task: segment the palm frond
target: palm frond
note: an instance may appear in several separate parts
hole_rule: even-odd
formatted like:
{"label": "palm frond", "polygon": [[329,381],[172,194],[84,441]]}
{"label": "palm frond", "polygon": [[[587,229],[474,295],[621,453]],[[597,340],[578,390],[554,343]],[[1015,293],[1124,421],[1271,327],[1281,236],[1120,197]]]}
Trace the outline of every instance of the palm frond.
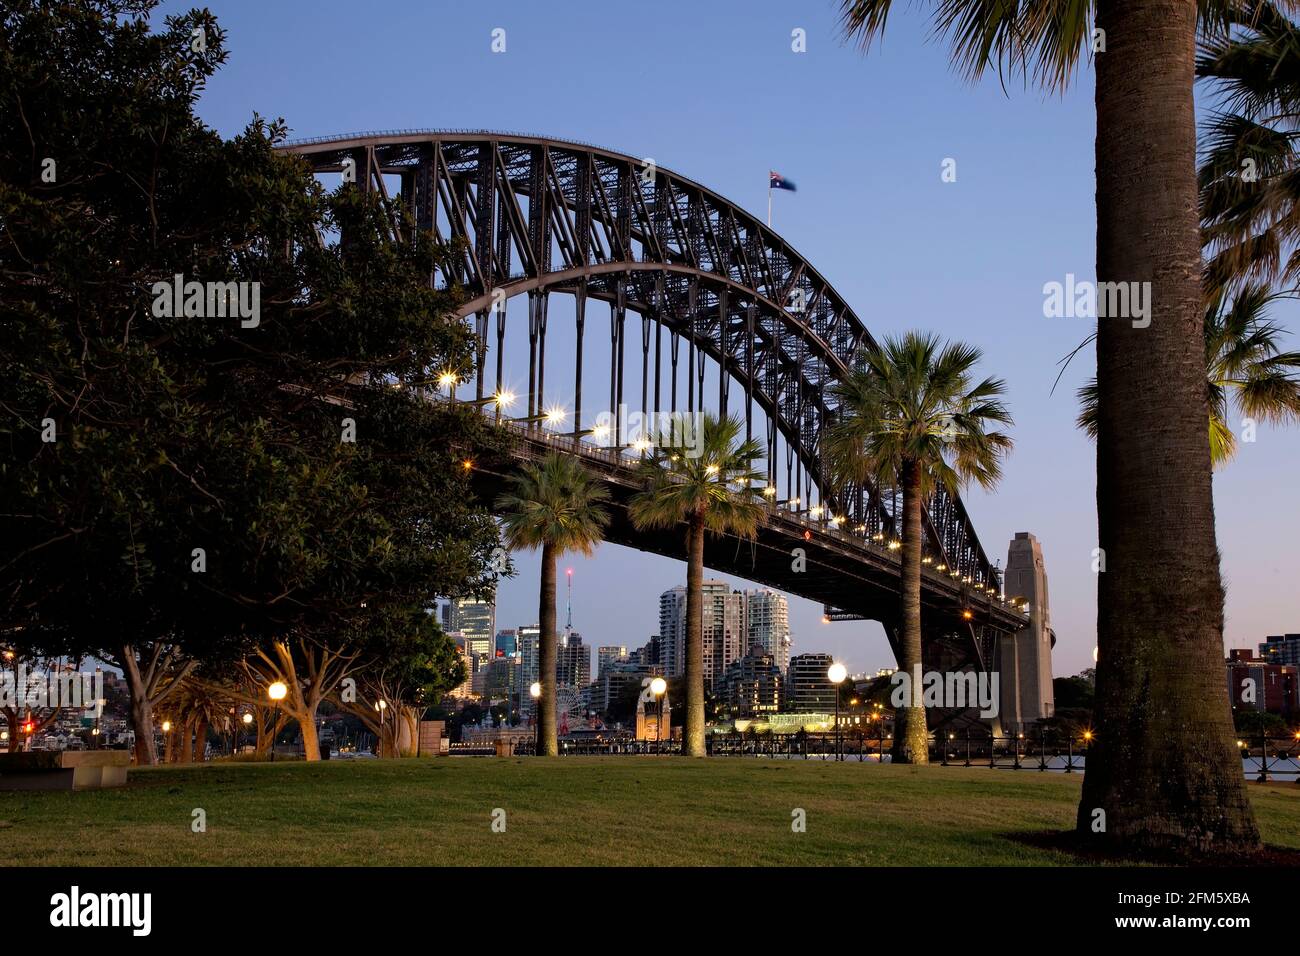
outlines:
{"label": "palm frond", "polygon": [[549,543],[562,552],[569,551],[590,555],[601,540],[611,517],[603,504],[609,499],[609,490],[591,475],[577,458],[551,452],[538,464],[528,463],[508,479],[508,489],[496,499],[496,509],[500,513],[505,540],[510,548],[535,549]]}

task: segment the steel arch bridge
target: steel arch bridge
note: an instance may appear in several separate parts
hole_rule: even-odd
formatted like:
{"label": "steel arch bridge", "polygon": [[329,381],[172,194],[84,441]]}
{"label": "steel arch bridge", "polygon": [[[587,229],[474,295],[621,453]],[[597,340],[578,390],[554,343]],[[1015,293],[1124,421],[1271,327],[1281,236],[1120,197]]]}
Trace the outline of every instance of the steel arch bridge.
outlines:
{"label": "steel arch bridge", "polygon": [[[839,411],[829,387],[846,373],[858,349],[874,340],[850,306],[812,265],[759,219],[712,191],[651,161],[572,141],[511,133],[463,130],[403,130],[296,141],[281,148],[304,157],[318,174],[337,173],[360,190],[378,192],[390,210],[393,236],[403,240],[408,229],[428,230],[456,250],[451,264],[431,278],[435,284],[460,286],[466,294],[460,312],[477,331],[476,401],[504,388],[508,301],[526,295],[528,388],[516,446],[525,458],[562,443],[599,466],[617,488],[634,462],[584,441],[583,362],[589,305],[595,300],[609,306],[608,403],[598,402],[620,436],[629,405],[643,412],[739,411],[748,434],[764,445],[772,517],[756,545],[711,541],[709,565],[823,602],[830,617],[880,619],[895,642],[901,503],[896,490],[867,484],[832,490],[818,451],[823,430]],[[959,497],[939,488],[924,506],[923,604],[930,609],[927,638],[965,649],[964,662],[985,669],[996,666],[996,636],[1025,626],[1025,612],[1000,597],[1000,572],[988,558]],[[573,297],[573,431],[567,440],[543,429],[550,296],[557,292]],[[675,535],[659,541],[616,520],[610,539],[680,557],[684,549]],[[803,547],[818,573],[783,574],[792,547]],[[628,311],[640,318],[639,354],[628,360]],[[706,366],[716,389],[716,404],[705,402]],[[763,566],[764,547],[774,552]]]}

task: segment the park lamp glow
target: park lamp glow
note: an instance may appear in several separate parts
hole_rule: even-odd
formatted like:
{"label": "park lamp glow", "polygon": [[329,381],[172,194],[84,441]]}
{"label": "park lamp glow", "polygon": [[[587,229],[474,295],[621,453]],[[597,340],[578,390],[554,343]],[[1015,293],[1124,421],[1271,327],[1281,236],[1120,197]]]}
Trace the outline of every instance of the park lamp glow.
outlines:
{"label": "park lamp glow", "polygon": [[650,687],[652,694],[656,697],[662,696],[666,692],[667,684],[663,677],[657,677],[652,680]]}
{"label": "park lamp glow", "polygon": [[171,724],[170,720],[163,720],[161,727],[163,733],[169,733],[171,729]]}
{"label": "park lamp glow", "polygon": [[458,382],[458,375],[453,371],[448,370],[439,374],[437,381],[440,387],[449,388],[454,387]]}
{"label": "park lamp glow", "polygon": [[715,476],[719,474],[721,468],[716,464],[708,464],[705,469],[706,473],[711,476]]}
{"label": "park lamp glow", "polygon": [[251,712],[245,712],[242,717],[242,721],[246,726],[251,724],[254,718]]}
{"label": "park lamp glow", "polygon": [[847,676],[847,669],[842,663],[834,662],[828,670],[827,675],[830,682],[837,685],[843,682]]}
{"label": "park lamp glow", "polygon": [[536,699],[540,697],[542,690],[541,682],[533,682],[529,689],[530,696],[534,699]]}
{"label": "park lamp glow", "polygon": [[762,492],[765,497],[770,498],[774,498],[777,490],[774,485],[766,485]]}
{"label": "park lamp glow", "polygon": [[287,687],[285,683],[281,681],[276,681],[269,686],[267,692],[270,699],[277,702],[283,700],[287,695]]}

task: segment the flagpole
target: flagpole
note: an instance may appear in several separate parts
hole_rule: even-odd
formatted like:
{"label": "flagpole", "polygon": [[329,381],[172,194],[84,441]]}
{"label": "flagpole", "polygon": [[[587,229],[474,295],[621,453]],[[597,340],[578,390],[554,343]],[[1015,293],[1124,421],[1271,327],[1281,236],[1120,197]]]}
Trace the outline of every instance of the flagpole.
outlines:
{"label": "flagpole", "polygon": [[768,203],[767,222],[769,230],[771,226],[772,200],[771,178],[769,175]]}

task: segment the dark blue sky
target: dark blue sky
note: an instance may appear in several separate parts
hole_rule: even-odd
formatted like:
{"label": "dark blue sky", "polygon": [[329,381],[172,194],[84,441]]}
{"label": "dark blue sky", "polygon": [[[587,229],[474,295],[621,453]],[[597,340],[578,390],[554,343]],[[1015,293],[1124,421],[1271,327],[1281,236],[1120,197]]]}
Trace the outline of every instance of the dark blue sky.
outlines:
{"label": "dark blue sky", "polygon": [[[222,134],[234,134],[256,113],[286,118],[296,137],[393,128],[452,127],[516,130],[591,142],[656,161],[764,216],[769,168],[796,180],[798,193],[778,193],[773,225],[835,285],[876,335],[919,327],[981,346],[987,372],[1007,379],[1017,447],[995,496],[970,491],[965,498],[987,551],[1004,562],[1013,532],[1030,530],[1043,541],[1051,588],[1056,674],[1074,673],[1091,663],[1095,617],[1094,463],[1091,443],[1073,427],[1076,387],[1093,372],[1091,352],[1080,354],[1052,395],[1058,361],[1091,331],[1087,320],[1043,318],[1043,284],[1094,276],[1094,225],[1092,74],[1086,71],[1063,97],[992,78],[970,86],[949,69],[944,45],[930,40],[926,21],[899,2],[884,44],[867,56],[837,40],[835,2],[617,2],[590,0],[555,2],[262,2],[209,0],[229,36],[230,61],[202,98],[199,113]],[[1300,436],[1263,427],[1216,482],[1219,536],[1229,594],[1227,644],[1252,646],[1267,634],[1300,629],[1300,515],[1291,492],[1300,473]],[[608,545],[593,560],[565,559],[575,570],[575,624],[589,644],[640,644],[657,628],[657,594],[685,579],[683,564]],[[893,664],[882,631],[873,623],[820,624],[820,606],[791,599],[795,651],[830,650],[855,671]],[[516,555],[520,576],[500,589],[498,625],[515,626],[536,620],[536,555]],[[791,30],[806,30],[807,53],[791,52]],[[506,53],[490,52],[494,28],[506,30]],[[956,159],[957,182],[941,182],[941,163]]]}

